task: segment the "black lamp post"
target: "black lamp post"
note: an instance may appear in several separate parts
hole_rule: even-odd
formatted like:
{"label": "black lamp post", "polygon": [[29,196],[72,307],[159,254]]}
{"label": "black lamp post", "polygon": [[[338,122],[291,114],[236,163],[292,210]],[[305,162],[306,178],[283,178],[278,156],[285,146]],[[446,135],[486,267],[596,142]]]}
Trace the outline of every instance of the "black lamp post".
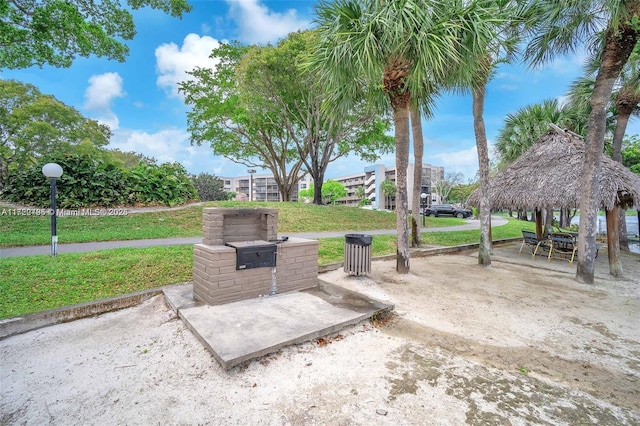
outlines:
{"label": "black lamp post", "polygon": [[424,228],[425,224],[425,215],[426,200],[427,194],[425,193],[421,193],[420,196],[421,200],[420,201],[421,205],[422,221],[422,225]]}
{"label": "black lamp post", "polygon": [[51,256],[56,256],[57,252],[57,238],[56,219],[57,215],[56,208],[56,179],[61,177],[63,173],[63,170],[61,166],[55,163],[48,163],[43,166],[42,171],[45,176],[50,179],[51,227]]}

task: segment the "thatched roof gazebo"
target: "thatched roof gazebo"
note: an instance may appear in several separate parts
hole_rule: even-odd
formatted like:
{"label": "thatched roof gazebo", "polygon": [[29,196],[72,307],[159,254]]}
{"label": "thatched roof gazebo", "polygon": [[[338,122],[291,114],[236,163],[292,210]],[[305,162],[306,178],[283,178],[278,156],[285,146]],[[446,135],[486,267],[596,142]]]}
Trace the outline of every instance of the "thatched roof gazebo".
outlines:
{"label": "thatched roof gazebo", "polygon": [[[582,137],[551,124],[551,129],[506,169],[489,179],[489,196],[491,208],[536,209],[539,214],[539,209],[570,208],[578,208],[580,201],[582,180],[581,176],[585,159],[585,144]],[[618,243],[617,214],[608,214],[614,211],[614,206],[631,207],[640,211],[640,177],[606,156],[603,156],[598,179],[599,183],[596,195],[600,208],[607,210],[607,222],[610,263],[612,254],[617,258]],[[479,206],[479,190],[475,190],[466,201],[471,205]],[[538,239],[542,236],[541,215],[536,214]],[[615,236],[616,242],[611,241]]]}

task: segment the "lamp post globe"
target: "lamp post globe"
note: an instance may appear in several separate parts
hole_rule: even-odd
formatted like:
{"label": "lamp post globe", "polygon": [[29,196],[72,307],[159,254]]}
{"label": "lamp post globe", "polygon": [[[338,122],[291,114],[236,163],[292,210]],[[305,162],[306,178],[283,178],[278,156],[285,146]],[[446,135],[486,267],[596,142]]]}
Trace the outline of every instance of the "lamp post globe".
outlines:
{"label": "lamp post globe", "polygon": [[61,166],[55,163],[46,163],[42,168],[42,172],[46,178],[59,178],[63,175],[63,170]]}
{"label": "lamp post globe", "polygon": [[56,257],[57,251],[57,238],[56,219],[57,215],[56,208],[56,179],[61,177],[63,173],[63,170],[61,166],[55,163],[47,163],[42,168],[42,172],[44,176],[50,179],[50,196],[51,218],[51,255]]}
{"label": "lamp post globe", "polygon": [[423,193],[420,194],[421,201],[420,206],[421,206],[422,220],[422,225],[424,228],[425,224],[425,206],[427,195],[427,194],[423,192]]}

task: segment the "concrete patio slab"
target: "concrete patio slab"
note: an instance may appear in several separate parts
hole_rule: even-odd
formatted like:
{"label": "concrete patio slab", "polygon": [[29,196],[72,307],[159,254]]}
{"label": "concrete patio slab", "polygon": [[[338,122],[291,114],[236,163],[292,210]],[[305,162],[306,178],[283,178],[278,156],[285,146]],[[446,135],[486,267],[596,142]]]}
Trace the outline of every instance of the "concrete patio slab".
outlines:
{"label": "concrete patio slab", "polygon": [[344,328],[375,316],[383,315],[392,310],[393,306],[319,280],[317,287],[309,290],[287,293],[240,301],[222,305],[204,305],[194,301],[190,284],[168,287],[164,292],[169,304],[194,334],[212,354],[224,369],[229,369],[252,359],[258,358],[277,351],[283,347],[304,342],[335,333]]}

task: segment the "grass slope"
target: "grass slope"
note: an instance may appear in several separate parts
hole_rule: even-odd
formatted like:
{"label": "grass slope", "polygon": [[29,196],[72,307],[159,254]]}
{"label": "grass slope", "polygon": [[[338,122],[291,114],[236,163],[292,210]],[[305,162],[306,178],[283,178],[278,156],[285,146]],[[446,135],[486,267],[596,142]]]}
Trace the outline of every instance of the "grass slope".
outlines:
{"label": "grass slope", "polygon": [[[165,285],[192,280],[193,248],[190,244],[181,246],[155,247],[139,249],[129,248],[106,250],[95,252],[62,254],[54,258],[47,256],[31,256],[0,259],[0,318],[8,317],[85,302]],[[423,244],[448,246],[479,242],[479,230],[466,231],[422,233]],[[319,264],[343,261],[344,238],[320,239]],[[521,236],[521,229],[534,230],[534,224],[511,219],[508,224],[492,229],[493,239],[500,239]],[[372,243],[373,256],[396,254],[396,239],[394,235],[374,236]],[[311,221],[308,217],[299,217],[303,221]],[[379,214],[392,216],[387,213]]]}
{"label": "grass slope", "polygon": [[[126,215],[66,216],[57,218],[57,232],[60,243],[70,243],[180,237],[192,237],[202,235],[202,206],[192,206],[187,208],[168,211],[141,213],[130,213]],[[206,203],[206,207],[259,208],[271,208],[278,209],[278,229],[280,233],[338,231],[348,230],[396,229],[395,214],[343,206],[320,206],[298,203],[219,202]],[[50,244],[50,216],[30,216],[12,215],[13,209],[0,208],[0,247],[43,245]],[[426,227],[433,227],[459,225],[465,221],[454,218],[427,218]]]}

